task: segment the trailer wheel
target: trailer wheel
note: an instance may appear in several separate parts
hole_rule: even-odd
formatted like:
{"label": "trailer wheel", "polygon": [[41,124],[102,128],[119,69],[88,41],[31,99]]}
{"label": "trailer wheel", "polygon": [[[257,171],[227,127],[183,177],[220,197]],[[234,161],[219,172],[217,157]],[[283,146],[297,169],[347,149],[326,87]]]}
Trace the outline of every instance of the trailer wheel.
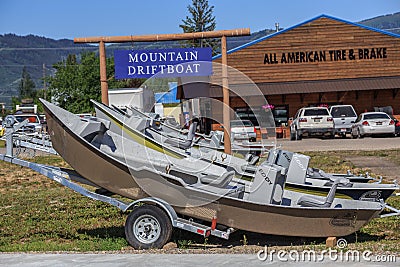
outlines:
{"label": "trailer wheel", "polygon": [[171,237],[172,231],[172,224],[167,214],[159,207],[152,205],[143,205],[133,210],[128,216],[125,225],[125,230],[126,238],[129,244],[136,249],[162,248],[168,241]]}

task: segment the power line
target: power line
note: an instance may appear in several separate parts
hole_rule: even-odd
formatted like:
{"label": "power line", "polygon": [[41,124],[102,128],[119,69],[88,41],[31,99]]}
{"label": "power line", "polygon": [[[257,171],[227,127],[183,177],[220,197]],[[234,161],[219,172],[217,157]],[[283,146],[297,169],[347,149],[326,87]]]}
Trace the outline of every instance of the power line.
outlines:
{"label": "power line", "polygon": [[35,50],[73,50],[92,49],[98,49],[98,47],[48,47],[50,48],[42,47],[44,48],[37,47],[39,48],[31,47],[26,47],[16,48],[8,47],[10,48],[5,47],[7,48],[0,48],[0,52],[3,51],[16,51],[20,50],[24,51]]}
{"label": "power line", "polygon": [[396,27],[398,28],[393,28],[381,29],[386,31],[391,30],[396,30],[400,29],[400,27]]}

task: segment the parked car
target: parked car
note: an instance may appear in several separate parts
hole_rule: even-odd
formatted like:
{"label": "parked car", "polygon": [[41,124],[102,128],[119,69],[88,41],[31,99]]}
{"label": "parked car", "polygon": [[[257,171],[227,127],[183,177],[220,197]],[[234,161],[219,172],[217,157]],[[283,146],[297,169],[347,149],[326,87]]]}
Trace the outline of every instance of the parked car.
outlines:
{"label": "parked car", "polygon": [[334,138],[334,122],[332,117],[329,111],[326,107],[308,107],[299,109],[292,121],[290,128],[290,140],[301,140],[304,135],[310,136],[314,135],[327,136],[330,138]]}
{"label": "parked car", "polygon": [[396,119],[394,119],[395,125],[395,136],[399,137],[400,135],[400,121]]}
{"label": "parked car", "polygon": [[394,115],[389,115],[390,118],[394,121],[395,127],[395,136],[399,137],[400,135],[400,121],[393,116]]}
{"label": "parked car", "polygon": [[243,140],[256,141],[256,129],[253,124],[250,120],[232,120],[230,123],[231,133],[231,137],[232,141],[239,140]]}
{"label": "parked car", "polygon": [[1,138],[4,134],[5,128],[4,130],[3,123],[3,119],[4,118],[0,117],[0,136]]}
{"label": "parked car", "polygon": [[351,134],[353,138],[362,138],[365,136],[382,135],[386,134],[387,135],[395,135],[395,123],[393,119],[391,119],[389,115],[383,112],[367,112],[365,113],[361,113],[352,127],[352,132]]}
{"label": "parked car", "polygon": [[357,115],[352,105],[334,105],[330,107],[330,112],[332,116],[334,121],[335,133],[336,134],[343,137],[346,137],[346,134],[351,134],[352,125],[353,125],[357,118]]}

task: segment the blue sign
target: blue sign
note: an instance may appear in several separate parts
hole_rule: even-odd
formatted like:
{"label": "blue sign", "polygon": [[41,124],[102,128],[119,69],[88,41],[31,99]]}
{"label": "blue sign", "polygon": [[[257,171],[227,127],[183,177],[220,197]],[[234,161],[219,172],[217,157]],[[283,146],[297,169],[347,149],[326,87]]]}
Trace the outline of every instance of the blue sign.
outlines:
{"label": "blue sign", "polygon": [[114,50],[115,72],[115,79],[136,78],[149,78],[153,76],[162,78],[167,77],[198,76],[208,76],[212,74],[212,48],[180,48],[176,49],[132,50]]}

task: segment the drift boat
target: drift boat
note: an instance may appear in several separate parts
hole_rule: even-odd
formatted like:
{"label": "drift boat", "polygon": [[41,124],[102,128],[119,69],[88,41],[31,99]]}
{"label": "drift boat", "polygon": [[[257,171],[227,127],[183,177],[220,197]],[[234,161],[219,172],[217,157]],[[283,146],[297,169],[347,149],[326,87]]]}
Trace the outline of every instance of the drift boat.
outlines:
{"label": "drift boat", "polygon": [[[326,198],[285,190],[286,169],[275,164],[258,167],[252,181],[233,181],[234,172],[199,160],[193,161],[192,157],[184,158],[173,150],[160,151],[152,148],[153,140],[144,136],[141,144],[110,130],[112,124],[106,120],[81,118],[46,101],[41,99],[48,121],[48,126],[54,148],[74,170],[93,184],[117,194],[134,200],[151,196],[160,199],[169,204],[177,214],[214,223],[216,217],[220,226],[268,234],[311,237],[346,236],[358,230],[372,219],[378,216],[384,207],[383,203],[334,198],[338,184],[346,181],[336,181]],[[157,242],[163,235],[158,234],[153,243]],[[135,220],[134,226],[142,222]],[[162,233],[171,229],[161,229]]]}
{"label": "drift boat", "polygon": [[[217,149],[220,145],[220,138],[213,135],[207,145],[199,148],[193,148],[193,144],[197,144],[201,141],[195,139],[196,122],[193,123],[185,135],[157,121],[155,117],[147,116],[139,111],[132,108],[132,114],[128,114],[121,110],[115,108],[111,108],[105,105],[92,100],[92,102],[95,106],[96,114],[100,118],[111,121],[111,130],[135,141],[148,140],[152,142],[152,147],[162,151],[173,151],[184,158],[194,157],[200,159],[205,162],[209,162],[227,169],[235,171],[236,176],[245,179],[253,179],[258,166],[254,165],[259,158],[256,156],[252,156],[246,160],[223,153]],[[270,149],[268,159],[259,165],[269,165],[273,164],[278,165],[287,169],[286,189],[292,191],[315,195],[324,196],[329,192],[335,180],[344,178],[358,181],[361,179],[368,179],[348,174],[338,175],[324,173],[322,170],[312,171],[316,169],[309,168],[309,158],[308,156],[279,149]],[[366,183],[354,182],[350,182],[345,184],[339,184],[336,193],[336,197],[359,200],[376,201],[384,201],[400,188],[395,184]],[[148,121],[147,125],[143,121]],[[196,138],[201,139],[201,136]]]}

